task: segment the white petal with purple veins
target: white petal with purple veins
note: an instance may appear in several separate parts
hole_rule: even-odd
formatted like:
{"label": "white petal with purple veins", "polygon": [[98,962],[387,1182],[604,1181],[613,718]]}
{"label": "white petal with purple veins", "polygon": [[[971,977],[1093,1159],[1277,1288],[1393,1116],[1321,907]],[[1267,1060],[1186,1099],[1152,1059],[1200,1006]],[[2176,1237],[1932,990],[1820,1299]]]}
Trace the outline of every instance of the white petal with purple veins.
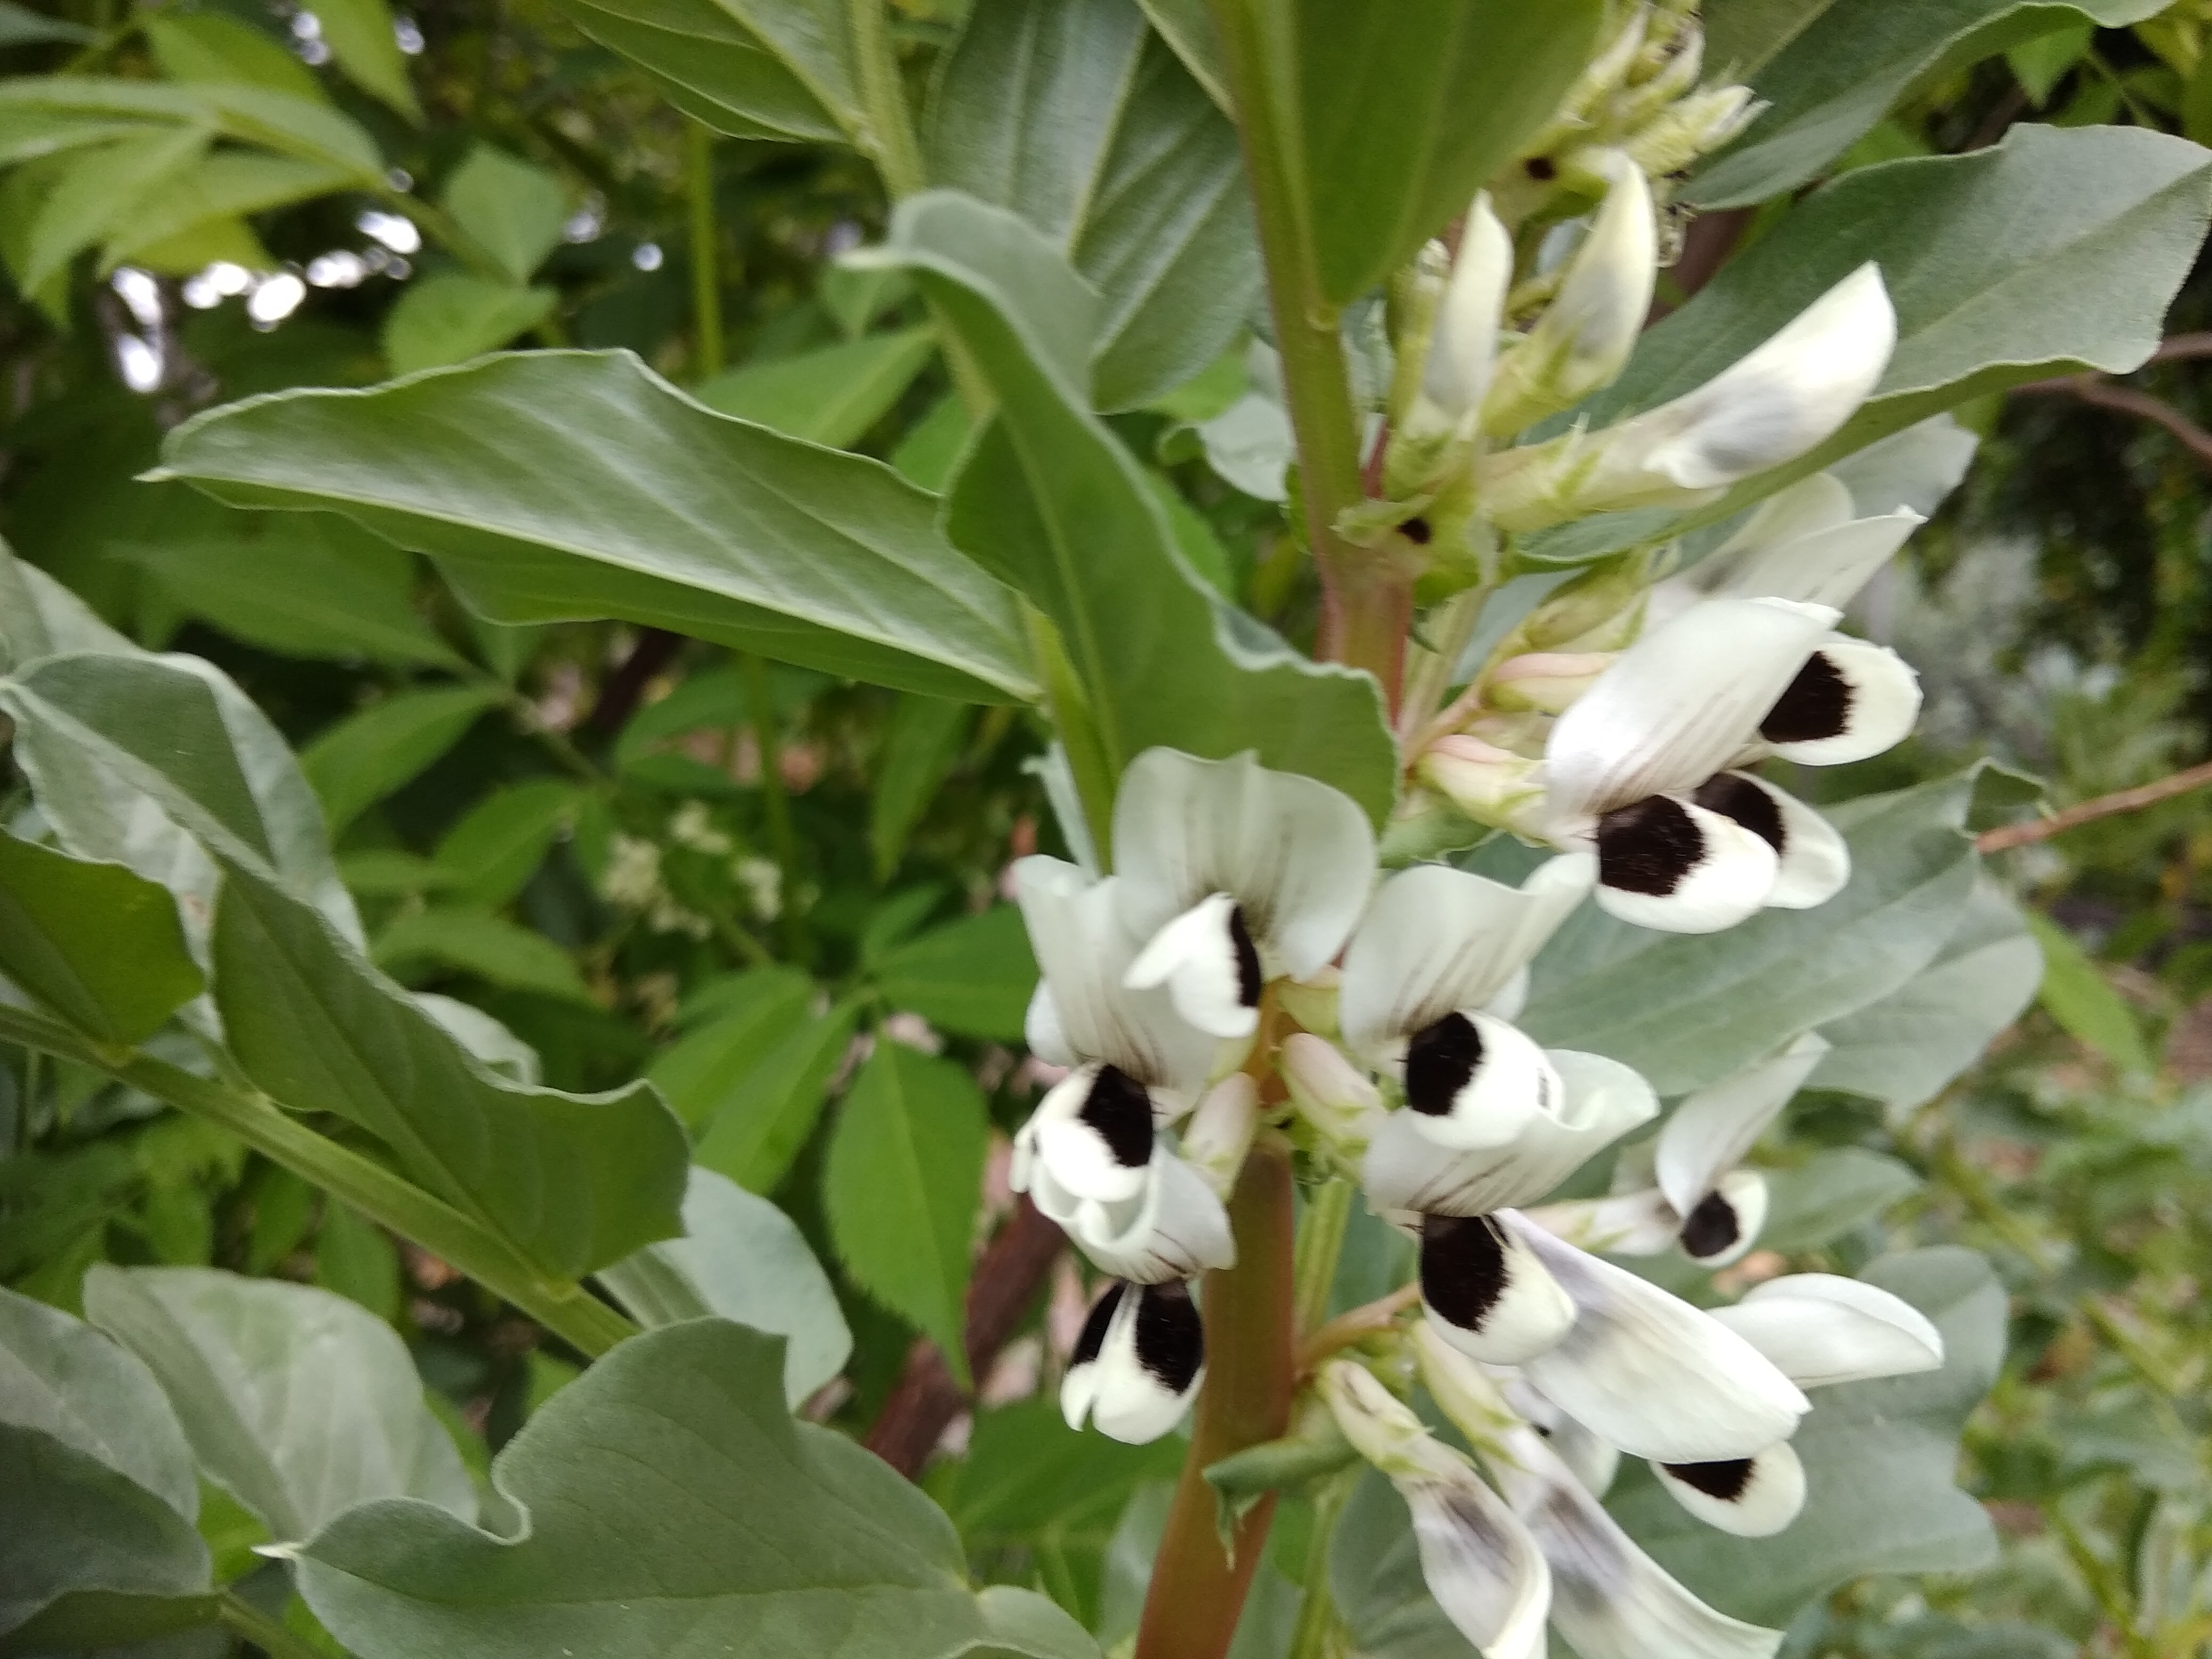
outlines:
{"label": "white petal with purple veins", "polygon": [[1756,1285],[1740,1303],[1714,1310],[1712,1316],[1749,1342],[1801,1387],[1817,1387],[1936,1370],[1944,1363],[1944,1344],[1937,1328],[1917,1309],[1880,1287],[1837,1275],[1811,1273],[1780,1277]]}
{"label": "white petal with purple veins", "polygon": [[1880,515],[1853,520],[1809,532],[1790,539],[1747,549],[1717,571],[1709,591],[1717,596],[1774,597],[1841,607],[1846,605],[1926,520],[1907,507]]}
{"label": "white petal with purple veins", "polygon": [[1147,1285],[1194,1277],[1205,1270],[1235,1266],[1235,1242],[1222,1200],[1199,1171],[1164,1146],[1157,1148],[1142,1191],[1128,1200],[1109,1203],[1085,1200],[1063,1223],[1073,1240],[1102,1270],[1119,1279]]}
{"label": "white petal with purple veins", "polygon": [[1547,1652],[1546,1622],[1553,1595],[1549,1568],[1534,1538],[1506,1503],[1469,1468],[1455,1479],[1407,1480],[1396,1483],[1409,1508],[1423,1577],[1431,1594],[1454,1626],[1487,1659],[1543,1659]]}
{"label": "white petal with purple veins", "polygon": [[1067,1042],[1048,984],[1041,979],[1032,994],[1024,1018],[1024,1041],[1031,1054],[1047,1065],[1070,1068],[1080,1062]]}

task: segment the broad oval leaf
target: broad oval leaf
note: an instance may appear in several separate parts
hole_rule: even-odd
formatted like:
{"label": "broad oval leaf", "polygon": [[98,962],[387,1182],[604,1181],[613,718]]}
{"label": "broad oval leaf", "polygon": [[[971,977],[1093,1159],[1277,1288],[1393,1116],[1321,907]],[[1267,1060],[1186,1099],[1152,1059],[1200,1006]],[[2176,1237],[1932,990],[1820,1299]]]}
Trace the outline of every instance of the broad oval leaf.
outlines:
{"label": "broad oval leaf", "polygon": [[711,984],[685,1005],[681,1018],[712,1012],[656,1058],[647,1073],[685,1123],[701,1128],[744,1095],[750,1076],[806,1017],[817,988],[805,974],[785,964],[760,967]]}
{"label": "broad oval leaf", "polygon": [[590,37],[639,65],[679,109],[724,135],[746,138],[837,141],[848,136],[839,118],[731,9],[708,0],[556,0],[560,8]]}
{"label": "broad oval leaf", "polygon": [[305,1549],[300,1589],[331,1632],[362,1659],[463,1651],[475,1659],[537,1659],[563,1650],[661,1659],[707,1651],[739,1659],[836,1654],[842,1659],[945,1659],[989,1651],[1048,1659],[1096,1659],[1097,1647],[1065,1615],[1024,1591],[969,1591],[957,1535],[928,1498],[851,1440],[788,1415],[782,1382],[781,1340],[721,1320],[700,1320],[651,1332],[623,1344],[544,1406],[495,1462],[492,1478],[526,1521],[505,1538],[475,1529],[428,1504],[387,1501],[341,1517]]}
{"label": "broad oval leaf", "polygon": [[599,1282],[641,1324],[652,1328],[714,1315],[784,1339],[783,1381],[786,1401],[793,1411],[842,1370],[852,1350],[853,1340],[830,1281],[794,1224],[774,1205],[709,1169],[692,1169],[683,1206],[684,1237],[649,1245],[598,1274]]}
{"label": "broad oval leaf", "polygon": [[842,449],[854,444],[890,410],[936,354],[934,335],[924,327],[862,337],[738,368],[701,385],[694,394],[708,407],[813,443]]}
{"label": "broad oval leaf", "polygon": [[430,554],[476,608],[505,623],[618,617],[898,688],[993,702],[1024,699],[1035,690],[1012,594],[947,544],[934,527],[934,501],[877,462],[809,445],[704,409],[622,351],[512,354],[359,392],[317,390],[275,394],[206,413],[171,433],[164,468],[235,504],[337,509],[395,542]]}
{"label": "broad oval leaf", "polygon": [[0,974],[95,1042],[128,1046],[144,1040],[204,988],[204,981],[187,947],[172,893],[118,864],[89,862],[0,833]]}
{"label": "broad oval leaf", "polygon": [[1002,905],[933,929],[884,951],[876,963],[876,978],[886,998],[896,1006],[919,1013],[933,1024],[957,1033],[1017,1042],[1023,1039],[1024,1018],[1038,975],[1024,927],[1014,906]]}
{"label": "broad oval leaf", "polygon": [[794,1023],[740,1078],[709,1119],[699,1125],[696,1161],[755,1193],[768,1194],[780,1186],[818,1120],[830,1085],[845,1059],[858,1023],[858,1005],[848,999],[820,1016]]}
{"label": "broad oval leaf", "polygon": [[322,804],[332,835],[337,835],[362,811],[412,780],[452,747],[484,711],[504,699],[502,689],[486,685],[447,685],[400,692],[373,704],[326,730],[300,755],[301,769]]}
{"label": "broad oval leaf", "polygon": [[201,1268],[119,1268],[99,1263],[86,1276],[87,1318],[136,1354],[158,1377],[204,1473],[254,1513],[279,1542],[304,1539],[351,1506],[385,1497],[418,1497],[468,1520],[476,1515],[475,1491],[450,1437],[424,1405],[422,1381],[404,1346],[389,1326],[344,1297],[313,1287]]}

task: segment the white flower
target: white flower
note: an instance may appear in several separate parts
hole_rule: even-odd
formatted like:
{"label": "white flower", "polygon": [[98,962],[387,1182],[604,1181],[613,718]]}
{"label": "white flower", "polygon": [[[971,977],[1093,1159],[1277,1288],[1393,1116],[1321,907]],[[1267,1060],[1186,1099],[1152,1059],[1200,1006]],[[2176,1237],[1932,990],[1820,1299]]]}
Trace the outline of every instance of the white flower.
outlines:
{"label": "white flower", "polygon": [[1186,1023],[1219,1039],[1251,1036],[1262,987],[1279,975],[1304,980],[1329,963],[1342,947],[1365,902],[1375,871],[1375,840],[1365,813],[1349,797],[1309,777],[1264,769],[1249,752],[1225,761],[1207,761],[1158,747],[1136,757],[1121,781],[1114,816],[1115,903],[1129,933],[1146,943],[1123,971],[1123,982],[1133,990],[1164,987]]}
{"label": "white flower", "polygon": [[1650,1465],[1663,1488],[1690,1514],[1716,1528],[1738,1536],[1766,1538],[1785,1530],[1802,1510],[1808,1490],[1802,1464],[1791,1445],[1785,1441],[1748,1457],[1704,1463]]}
{"label": "white flower", "polygon": [[1655,622],[1704,597],[1775,598],[1841,608],[1846,605],[1926,519],[1907,505],[1871,517],[1856,517],[1851,491],[1832,474],[1820,471],[1800,481],[1763,501],[1726,541],[1680,576],[1661,585],[1651,596]]}
{"label": "white flower", "polygon": [[1081,1430],[1086,1421],[1113,1438],[1136,1445],[1156,1440],[1176,1426],[1204,1381],[1204,1327],[1186,1285],[1177,1283],[1142,1286],[1111,1283],[1085,1320],[1062,1383],[1061,1407],[1069,1428]]}
{"label": "white flower", "polygon": [[1491,380],[1506,293],[1512,276],[1514,258],[1511,240],[1485,193],[1477,194],[1466,216],[1459,248],[1436,313],[1411,423],[1417,437],[1435,433],[1471,438]]}

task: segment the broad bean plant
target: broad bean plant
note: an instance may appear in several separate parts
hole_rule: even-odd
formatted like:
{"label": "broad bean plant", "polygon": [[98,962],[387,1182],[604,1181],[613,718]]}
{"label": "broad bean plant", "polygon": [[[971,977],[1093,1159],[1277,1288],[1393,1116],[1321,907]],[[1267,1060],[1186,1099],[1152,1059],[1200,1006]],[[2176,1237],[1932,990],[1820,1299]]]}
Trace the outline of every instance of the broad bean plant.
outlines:
{"label": "broad bean plant", "polygon": [[[1793,1273],[1785,1256],[1869,1218],[1887,1195],[1761,1164],[1760,1140],[1807,1087],[1917,1105],[1962,1069],[2025,1003],[2034,979],[1961,991],[1951,963],[2026,931],[1967,833],[2023,797],[1990,769],[1867,795],[1852,769],[1907,739],[1921,703],[1913,665],[1855,629],[1853,605],[1963,474],[1974,442],[1946,411],[2018,382],[2142,363],[2212,211],[2207,153],[2146,129],[2031,126],[1965,154],[1838,165],[1899,89],[1959,44],[1905,8],[1633,0],[980,0],[940,36],[899,33],[878,0],[577,0],[575,19],[707,130],[850,148],[877,172],[890,211],[836,273],[863,320],[908,295],[951,372],[935,460],[899,469],[708,406],[623,351],[526,350],[202,410],[168,431],[152,483],[426,556],[482,627],[615,618],[861,684],[1031,721],[1053,822],[1004,875],[1010,901],[908,970],[914,1002],[985,954],[1024,987],[1034,1106],[1012,1139],[1009,1184],[1088,1264],[1083,1315],[1049,1365],[1064,1422],[1029,1450],[1073,1492],[1139,1457],[1180,1480],[1115,1534],[1115,1609],[1035,1573],[982,1588],[943,1508],[821,1416],[851,1343],[806,1243],[773,1205],[843,1048],[867,1026],[824,1181],[833,1224],[968,1386],[961,1318],[984,1129],[967,1073],[915,1047],[895,990],[808,1011],[804,985],[763,1024],[811,1023],[815,1094],[678,1103],[652,1081],[586,1096],[544,1086],[530,1049],[478,1008],[403,988],[380,969],[331,842],[344,756],[308,777],[267,715],[209,661],[140,649],[40,568],[0,556],[0,699],[24,793],[0,849],[0,1038],[208,1124],[501,1297],[588,1367],[471,1472],[389,1326],[325,1290],[193,1267],[94,1266],[73,1313],[0,1292],[0,1651],[185,1651],[220,1629],[270,1654],[1220,1658],[1224,1654],[1770,1659],[1796,1615],[1853,1575],[1972,1567],[1991,1548],[1986,1519],[1951,1480],[1960,1425],[1996,1370],[2004,1297],[1979,1257],[1941,1248]],[[289,196],[365,191],[471,263],[477,344],[512,337],[548,242],[501,233],[525,181],[483,177],[439,210],[390,177],[368,132],[266,82],[65,75],[0,84],[0,158],[31,169],[97,157],[113,185],[218,160]],[[1279,505],[1283,544],[1319,583],[1310,641],[1280,635],[1227,596],[1163,458]],[[612,836],[605,891],[664,932],[711,927],[670,894],[654,845]],[[87,209],[15,262],[30,293],[95,246],[119,261],[149,240]],[[1686,255],[1711,216],[1764,204],[1719,274]],[[675,838],[707,858],[732,847],[703,817]],[[736,865],[773,921],[778,866]],[[372,53],[364,84],[402,100],[404,74]],[[2065,15],[2125,22],[2154,9],[2082,2]],[[258,1554],[210,1553],[219,1512]]]}

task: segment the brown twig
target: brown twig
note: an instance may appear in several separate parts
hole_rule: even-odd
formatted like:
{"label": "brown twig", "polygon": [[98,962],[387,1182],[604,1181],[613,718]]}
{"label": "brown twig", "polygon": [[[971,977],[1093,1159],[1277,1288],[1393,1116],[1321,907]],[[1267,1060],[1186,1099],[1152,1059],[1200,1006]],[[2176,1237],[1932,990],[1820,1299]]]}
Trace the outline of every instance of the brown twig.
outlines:
{"label": "brown twig", "polygon": [[[980,1256],[968,1291],[964,1336],[970,1373],[978,1382],[1019,1328],[1042,1289],[1065,1243],[1063,1233],[1024,1197]],[[908,1479],[918,1475],[951,1421],[970,1404],[935,1343],[921,1338],[910,1348],[901,1376],[865,1440],[868,1447]]]}
{"label": "brown twig", "polygon": [[2149,783],[2096,798],[2044,817],[1984,831],[1976,840],[1977,851],[1988,854],[2039,842],[2089,822],[2140,810],[2212,784],[2212,762],[2208,762]]}
{"label": "brown twig", "polygon": [[[2208,433],[2172,406],[2146,392],[2087,374],[2028,382],[2012,388],[2014,392],[2033,395],[2069,395],[2085,403],[2149,421],[2165,428],[2200,459],[2212,465],[2212,433]],[[2178,356],[2197,355],[2187,351]]]}
{"label": "brown twig", "polygon": [[651,682],[672,663],[684,642],[683,636],[662,629],[643,629],[629,654],[605,678],[591,712],[580,727],[582,734],[604,740],[616,736],[635,711]]}
{"label": "brown twig", "polygon": [[2212,356],[2212,331],[2184,333],[2168,337],[2163,341],[2152,356],[2150,362],[2166,362]]}

